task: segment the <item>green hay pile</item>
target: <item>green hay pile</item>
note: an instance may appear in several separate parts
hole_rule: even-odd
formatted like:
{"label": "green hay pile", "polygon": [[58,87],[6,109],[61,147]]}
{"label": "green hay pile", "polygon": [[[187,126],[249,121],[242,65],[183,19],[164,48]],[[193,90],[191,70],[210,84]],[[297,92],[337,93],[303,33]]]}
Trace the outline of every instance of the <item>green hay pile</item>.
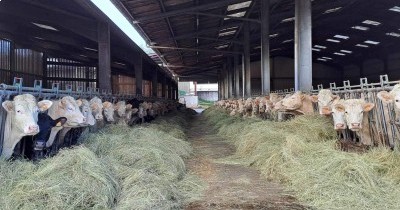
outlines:
{"label": "green hay pile", "polygon": [[122,187],[121,193],[117,203],[116,209],[135,209],[175,209],[181,207],[195,197],[201,192],[202,186],[199,182],[190,182],[186,176],[186,169],[183,159],[187,157],[191,154],[191,147],[189,143],[185,141],[186,136],[183,130],[187,122],[187,118],[182,114],[174,113],[173,117],[159,119],[148,126],[131,128],[118,126],[110,126],[99,134],[92,135],[86,145],[101,158],[107,161],[115,173]]}
{"label": "green hay pile", "polygon": [[[186,112],[174,112],[169,116],[163,117],[155,121],[155,125],[135,127],[112,125],[96,133],[89,134],[83,146],[62,150],[57,156],[46,159],[37,164],[23,161],[8,161],[0,160],[0,209],[138,209],[177,209],[199,196],[204,185],[195,177],[187,175],[183,159],[189,156],[191,152],[191,145],[183,139],[187,138],[183,131],[188,119]],[[171,131],[172,126],[177,130]]]}
{"label": "green hay pile", "polygon": [[113,208],[115,199],[117,198],[119,190],[118,184],[110,170],[96,158],[95,154],[86,148],[82,147],[78,147],[73,149],[63,150],[56,157],[47,159],[41,162],[37,165],[27,162],[22,162],[18,161],[12,162],[1,161],[1,182],[0,192],[2,192],[0,209],[109,209]]}
{"label": "green hay pile", "polygon": [[[237,147],[236,155],[225,161],[236,161],[243,164],[255,166],[268,178],[281,181],[286,185],[288,190],[295,192],[297,198],[304,203],[318,209],[397,209],[400,205],[400,200],[398,196],[400,192],[400,151],[390,151],[384,148],[377,148],[364,154],[358,154],[339,151],[336,147],[336,135],[329,119],[317,116],[300,116],[289,122],[260,122],[249,120],[224,119],[224,121],[236,121],[230,124],[222,125],[215,123],[214,115],[220,120],[223,116],[217,116],[215,108],[206,111],[206,115],[223,136]],[[231,118],[226,113],[224,118]]]}

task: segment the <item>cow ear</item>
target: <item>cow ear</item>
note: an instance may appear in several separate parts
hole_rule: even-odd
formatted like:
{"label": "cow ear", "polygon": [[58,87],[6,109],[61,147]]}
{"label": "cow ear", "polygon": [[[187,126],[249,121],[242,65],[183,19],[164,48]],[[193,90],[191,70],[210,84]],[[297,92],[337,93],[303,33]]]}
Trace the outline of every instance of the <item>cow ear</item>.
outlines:
{"label": "cow ear", "polygon": [[345,107],[341,104],[337,104],[334,106],[336,107],[334,108],[340,112],[344,112],[345,111]]}
{"label": "cow ear", "polygon": [[131,104],[127,104],[126,107],[126,109],[131,109],[132,107],[132,105]]}
{"label": "cow ear", "polygon": [[45,111],[51,107],[53,103],[52,101],[48,100],[41,100],[43,101],[39,101],[38,104],[39,110],[43,112],[44,111]]}
{"label": "cow ear", "polygon": [[10,112],[14,110],[14,106],[12,102],[13,101],[6,100],[8,101],[4,101],[2,104],[3,108],[8,112]]}
{"label": "cow ear", "polygon": [[317,95],[313,95],[311,96],[310,97],[312,102],[317,103],[318,101],[318,96]]}
{"label": "cow ear", "polygon": [[365,103],[363,106],[363,110],[364,112],[368,112],[372,110],[373,109],[375,105],[372,103]]}
{"label": "cow ear", "polygon": [[61,117],[55,120],[54,121],[54,126],[59,127],[63,126],[67,121],[67,118],[63,117]]}
{"label": "cow ear", "polygon": [[394,99],[393,95],[389,93],[386,91],[380,91],[379,93],[378,91],[377,97],[384,103],[392,103]]}
{"label": "cow ear", "polygon": [[79,100],[76,100],[78,106],[81,107],[83,103],[81,99],[77,99]]}
{"label": "cow ear", "polygon": [[306,96],[305,94],[300,94],[300,99],[303,100],[307,97]]}

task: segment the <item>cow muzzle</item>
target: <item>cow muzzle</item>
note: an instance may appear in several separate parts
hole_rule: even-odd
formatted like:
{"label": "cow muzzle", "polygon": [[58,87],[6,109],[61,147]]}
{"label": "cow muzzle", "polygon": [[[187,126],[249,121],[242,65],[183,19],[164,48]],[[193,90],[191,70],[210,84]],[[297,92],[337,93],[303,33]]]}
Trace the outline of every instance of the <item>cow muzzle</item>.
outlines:
{"label": "cow muzzle", "polygon": [[33,135],[38,133],[39,131],[39,126],[37,125],[30,125],[28,126],[24,129],[24,133],[29,135]]}
{"label": "cow muzzle", "polygon": [[336,124],[335,125],[335,130],[344,130],[345,128],[345,124],[343,123],[338,123]]}
{"label": "cow muzzle", "polygon": [[350,129],[353,131],[359,131],[361,128],[361,124],[359,123],[351,123],[351,125]]}

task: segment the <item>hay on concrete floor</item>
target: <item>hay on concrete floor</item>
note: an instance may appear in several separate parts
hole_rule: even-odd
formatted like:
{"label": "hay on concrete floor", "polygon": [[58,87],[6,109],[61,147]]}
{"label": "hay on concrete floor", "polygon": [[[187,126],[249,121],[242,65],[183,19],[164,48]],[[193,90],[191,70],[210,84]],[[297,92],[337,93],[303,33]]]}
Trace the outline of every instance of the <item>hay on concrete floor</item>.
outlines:
{"label": "hay on concrete floor", "polygon": [[222,125],[216,122],[224,118],[231,118],[226,114],[218,114],[218,109],[213,108],[205,114],[218,129],[220,134],[237,146],[237,152],[233,158],[256,167],[269,178],[282,181],[290,191],[294,191],[299,200],[318,209],[397,209],[400,204],[400,200],[398,196],[400,192],[400,151],[391,151],[385,148],[377,148],[364,154],[347,153],[336,149],[336,137],[329,119],[317,116],[300,116],[289,122],[258,122],[250,120],[223,119],[226,122],[236,121],[234,123]]}

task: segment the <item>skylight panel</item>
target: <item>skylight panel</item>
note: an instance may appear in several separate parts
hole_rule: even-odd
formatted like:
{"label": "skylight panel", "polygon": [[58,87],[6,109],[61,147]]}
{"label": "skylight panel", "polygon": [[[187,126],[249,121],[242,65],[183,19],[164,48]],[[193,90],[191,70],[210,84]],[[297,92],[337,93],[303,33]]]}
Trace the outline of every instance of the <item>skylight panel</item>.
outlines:
{"label": "skylight panel", "polygon": [[321,51],[321,49],[313,48],[311,49],[314,51],[319,51],[317,52]]}
{"label": "skylight panel", "polygon": [[269,51],[272,51],[270,52],[277,51],[281,50],[281,48],[276,48]]}
{"label": "skylight panel", "polygon": [[220,31],[219,36],[226,36],[231,35],[237,32],[235,31],[237,30],[233,30],[231,31],[227,31],[221,32]]}
{"label": "skylight panel", "polygon": [[342,7],[337,7],[335,8],[329,9],[324,12],[323,14],[327,14],[339,11]]}
{"label": "skylight panel", "polygon": [[369,30],[369,27],[359,26],[352,26],[354,27],[350,27],[353,29],[365,31]]}
{"label": "skylight panel", "polygon": [[288,43],[294,41],[294,39],[288,39],[290,40],[285,40],[281,43]]}
{"label": "skylight panel", "polygon": [[44,40],[46,40],[44,38],[40,37],[34,37],[35,39]]}
{"label": "skylight panel", "polygon": [[228,45],[226,44],[224,45],[223,45],[215,47],[216,49],[220,49],[228,47]]}
{"label": "skylight panel", "polygon": [[336,35],[333,37],[346,40],[349,39],[349,36],[340,35]]}
{"label": "skylight panel", "polygon": [[369,44],[378,45],[380,42],[368,40],[367,40],[365,41],[364,42],[364,43]]}
{"label": "skylight panel", "polygon": [[289,22],[291,22],[295,20],[295,17],[292,17],[284,19],[280,22],[282,23]]}
{"label": "skylight panel", "polygon": [[380,22],[369,20],[364,20],[366,21],[361,22],[365,24],[377,26],[381,24]]}
{"label": "skylight panel", "polygon": [[240,12],[228,15],[228,19],[230,17],[243,17],[245,15],[246,11],[241,11],[243,12]]}
{"label": "skylight panel", "polygon": [[58,31],[58,29],[54,28],[54,27],[42,24],[32,22],[32,24],[36,25],[38,27],[49,30]]}
{"label": "skylight panel", "polygon": [[332,58],[328,57],[321,57],[324,59],[328,60],[332,60]]}
{"label": "skylight panel", "polygon": [[400,34],[395,32],[389,32],[391,33],[386,33],[386,35],[396,37],[400,37]]}
{"label": "skylight panel", "polygon": [[340,43],[340,40],[330,39],[325,40],[327,41],[336,43]]}
{"label": "skylight panel", "polygon": [[84,47],[84,49],[92,51],[96,51],[97,52],[99,50],[87,47]]}
{"label": "skylight panel", "polygon": [[227,11],[230,11],[239,9],[249,7],[252,1],[245,1],[247,2],[243,2],[234,4],[228,6]]}
{"label": "skylight panel", "polygon": [[270,38],[274,38],[278,36],[280,34],[277,33],[275,34],[270,34],[269,36]]}
{"label": "skylight panel", "polygon": [[332,54],[343,56],[347,55],[346,54],[337,52],[335,52]]}
{"label": "skylight panel", "polygon": [[352,52],[353,51],[345,50],[340,50],[340,52],[347,53],[347,54],[351,54]]}
{"label": "skylight panel", "polygon": [[88,57],[88,56],[80,54],[79,56],[84,57]]}
{"label": "skylight panel", "polygon": [[367,45],[359,44],[355,45],[358,47],[366,48],[370,47]]}
{"label": "skylight panel", "polygon": [[118,62],[114,62],[115,64],[125,66],[125,64],[123,63]]}
{"label": "skylight panel", "polygon": [[326,46],[318,45],[314,45],[315,48],[326,49],[327,47]]}
{"label": "skylight panel", "polygon": [[317,60],[325,62],[327,62],[327,60],[322,58],[318,58]]}
{"label": "skylight panel", "polygon": [[400,7],[399,6],[395,6],[389,9],[390,11],[399,12],[400,14]]}

